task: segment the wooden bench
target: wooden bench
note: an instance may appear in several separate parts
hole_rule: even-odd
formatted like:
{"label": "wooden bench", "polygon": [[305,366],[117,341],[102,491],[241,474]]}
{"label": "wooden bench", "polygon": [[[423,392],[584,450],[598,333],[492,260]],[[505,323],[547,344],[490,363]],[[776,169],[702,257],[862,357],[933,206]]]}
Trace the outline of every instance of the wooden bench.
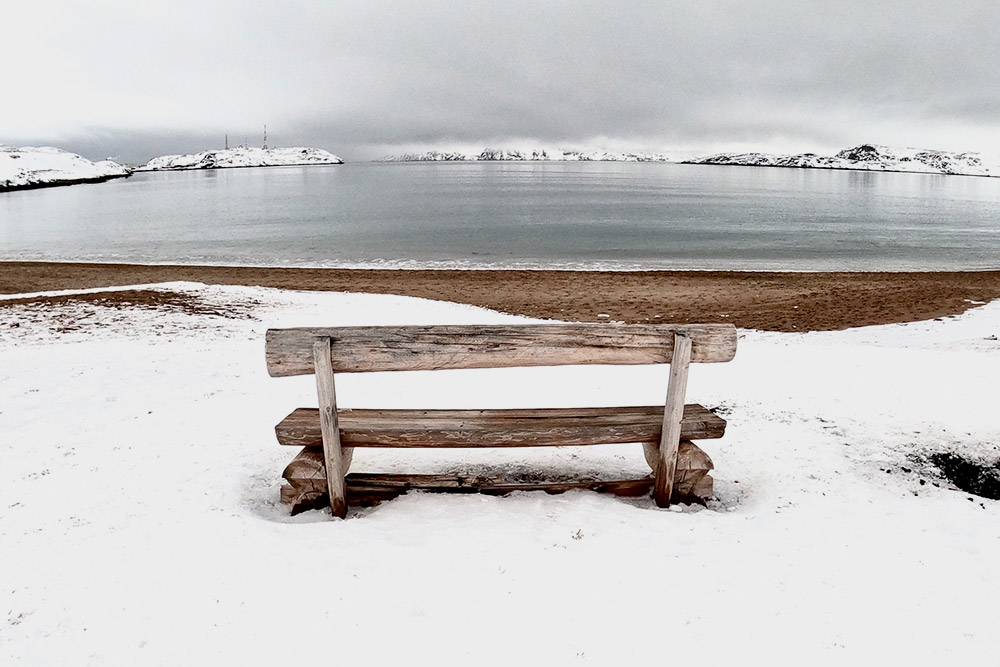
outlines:
{"label": "wooden bench", "polygon": [[[726,324],[653,325],[576,324],[543,324],[500,326],[408,326],[272,329],[266,333],[266,362],[271,377],[315,374],[319,409],[298,408],[276,426],[278,443],[302,448],[285,470],[281,500],[292,505],[292,513],[329,504],[334,515],[345,518],[348,505],[371,505],[413,489],[501,494],[516,490],[545,490],[552,493],[583,487],[630,497],[652,493],[658,507],[668,507],[671,501],[703,501],[712,495],[711,459],[691,441],[722,437],[727,422],[698,404],[684,404],[690,362],[726,362],[734,357],[737,342],[736,327]],[[515,409],[511,410],[393,410],[371,409],[337,410],[334,373],[602,364],[656,364],[671,363],[665,405],[644,407]],[[466,475],[347,474],[355,447],[519,447],[627,443],[640,442],[653,474],[639,479],[608,481],[586,480],[546,480]]]}

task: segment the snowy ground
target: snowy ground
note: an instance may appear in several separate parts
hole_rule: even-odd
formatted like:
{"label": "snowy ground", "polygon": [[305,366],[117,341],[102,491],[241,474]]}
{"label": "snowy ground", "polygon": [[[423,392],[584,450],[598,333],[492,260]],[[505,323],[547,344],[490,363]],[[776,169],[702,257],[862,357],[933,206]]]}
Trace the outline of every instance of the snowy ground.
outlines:
{"label": "snowy ground", "polygon": [[[719,408],[730,421],[725,439],[702,443],[716,463],[716,499],[708,506],[659,511],[647,500],[626,500],[583,492],[495,497],[412,494],[337,522],[321,511],[291,517],[277,499],[281,470],[295,452],[275,444],[272,427],[294,407],[316,404],[312,377],[272,379],[264,372],[263,335],[267,326],[507,322],[519,319],[464,306],[389,296],[293,292],[186,284],[161,286],[194,299],[197,307],[136,310],[71,300],[54,306],[8,305],[0,321],[0,664],[77,665],[368,663],[476,660],[477,664],[613,664],[770,662],[923,664],[948,663],[998,664],[995,605],[1000,591],[1000,504],[953,489],[925,459],[944,450],[995,461],[1000,443],[997,391],[1000,374],[1000,301],[949,320],[810,334],[743,333],[733,363],[693,366],[688,399]],[[586,367],[344,376],[337,393],[345,407],[608,405],[663,401],[667,367]],[[638,445],[480,454],[357,450],[353,470],[437,470],[473,465],[645,473]]]}
{"label": "snowy ground", "polygon": [[75,154],[51,147],[27,147],[17,148],[0,145],[0,193],[4,190],[88,182],[95,182],[129,175],[128,170],[115,162],[108,160],[95,163]]}

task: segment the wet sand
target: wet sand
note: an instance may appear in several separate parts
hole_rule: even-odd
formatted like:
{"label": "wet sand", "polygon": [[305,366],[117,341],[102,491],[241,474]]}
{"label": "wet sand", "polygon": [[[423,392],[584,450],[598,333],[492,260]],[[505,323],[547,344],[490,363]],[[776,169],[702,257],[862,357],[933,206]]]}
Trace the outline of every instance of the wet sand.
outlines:
{"label": "wet sand", "polygon": [[[472,304],[513,314],[578,321],[671,322],[732,322],[739,327],[779,331],[835,330],[858,326],[923,320],[958,314],[977,304],[1000,298],[1000,271],[952,272],[837,272],[801,273],[708,271],[652,271],[632,272],[465,270],[382,270],[130,265],[85,263],[0,262],[0,293],[9,294],[190,280],[211,284],[261,286],[285,289],[386,293]],[[142,306],[143,294],[134,292],[127,296],[101,295],[102,302],[128,298],[131,305]]]}

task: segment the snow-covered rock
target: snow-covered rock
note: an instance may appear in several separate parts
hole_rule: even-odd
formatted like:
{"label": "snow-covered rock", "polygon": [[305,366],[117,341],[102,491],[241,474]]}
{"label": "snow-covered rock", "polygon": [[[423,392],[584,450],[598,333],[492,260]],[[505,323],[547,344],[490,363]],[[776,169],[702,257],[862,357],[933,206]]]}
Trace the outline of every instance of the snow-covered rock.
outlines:
{"label": "snow-covered rock", "polygon": [[672,159],[666,155],[623,152],[611,152],[600,150],[587,151],[552,149],[535,149],[527,150],[486,148],[476,155],[459,152],[431,151],[420,153],[407,153],[383,158],[379,161],[394,162],[444,161],[618,161],[641,162],[666,162]]}
{"label": "snow-covered rock", "polygon": [[117,163],[109,160],[93,162],[79,155],[51,147],[23,147],[19,148],[0,145],[0,191],[35,188],[91,182],[100,182],[114,178],[125,177],[130,174],[129,170]]}
{"label": "snow-covered rock", "polygon": [[145,165],[136,169],[137,171],[183,170],[278,166],[322,165],[343,164],[343,159],[322,149],[304,147],[274,148],[238,147],[234,148],[211,150],[189,155],[166,155],[152,159]]}
{"label": "snow-covered rock", "polygon": [[469,155],[460,152],[434,151],[419,153],[413,152],[392,156],[386,156],[377,161],[384,162],[408,162],[431,161],[466,161],[472,159]]}
{"label": "snow-covered rock", "polygon": [[982,176],[1000,176],[1000,156],[988,157],[972,152],[960,153],[909,148],[895,148],[873,144],[863,144],[842,150],[833,156],[824,156],[813,153],[790,155],[778,155],[762,153],[720,154],[689,160],[685,163],[726,165],[865,170],[876,171],[911,172]]}

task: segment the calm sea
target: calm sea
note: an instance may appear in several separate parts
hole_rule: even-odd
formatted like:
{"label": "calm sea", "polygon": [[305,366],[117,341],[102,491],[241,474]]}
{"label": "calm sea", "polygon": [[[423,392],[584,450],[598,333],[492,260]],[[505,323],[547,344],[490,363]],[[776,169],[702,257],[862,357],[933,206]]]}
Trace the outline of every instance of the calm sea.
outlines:
{"label": "calm sea", "polygon": [[0,194],[0,259],[65,260],[303,266],[388,266],[737,269],[772,270],[922,270],[1000,268],[1000,179],[932,175],[634,163],[557,163],[376,164],[140,174],[102,184]]}

